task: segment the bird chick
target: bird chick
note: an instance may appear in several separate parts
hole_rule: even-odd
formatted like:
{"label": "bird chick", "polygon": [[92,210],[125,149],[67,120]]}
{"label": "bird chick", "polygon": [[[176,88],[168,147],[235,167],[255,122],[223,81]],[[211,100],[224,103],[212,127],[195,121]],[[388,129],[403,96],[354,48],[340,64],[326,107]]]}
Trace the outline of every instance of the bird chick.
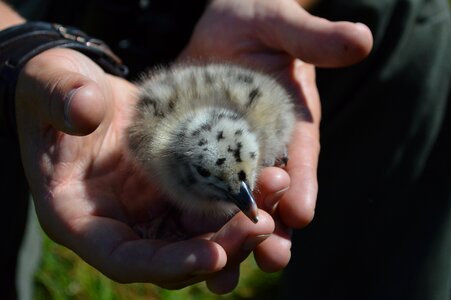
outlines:
{"label": "bird chick", "polygon": [[144,77],[140,83],[140,92],[134,119],[128,130],[130,153],[137,163],[162,190],[177,208],[195,213],[231,215],[237,212],[237,208],[244,212],[255,224],[258,220],[257,207],[252,192],[255,187],[260,168],[275,165],[277,161],[286,161],[287,146],[291,137],[295,120],[293,104],[289,95],[274,79],[261,73],[241,67],[227,64],[209,64],[207,65],[176,65],[169,68],[156,70]]}

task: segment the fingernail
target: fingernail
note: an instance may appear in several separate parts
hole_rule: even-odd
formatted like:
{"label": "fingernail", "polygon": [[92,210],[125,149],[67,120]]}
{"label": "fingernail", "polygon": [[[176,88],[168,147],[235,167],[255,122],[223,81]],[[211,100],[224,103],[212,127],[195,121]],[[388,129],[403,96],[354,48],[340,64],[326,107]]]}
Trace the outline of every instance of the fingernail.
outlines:
{"label": "fingernail", "polygon": [[264,206],[266,211],[272,213],[275,209],[277,206],[279,201],[283,195],[288,189],[289,188],[286,188],[271,194],[265,197],[264,202]]}
{"label": "fingernail", "polygon": [[268,238],[271,234],[260,234],[262,235],[251,236],[246,239],[242,246],[243,251],[248,252],[253,250],[261,243]]}
{"label": "fingernail", "polygon": [[73,89],[72,90],[68,92],[64,100],[64,116],[63,114],[65,124],[69,129],[73,129],[73,126],[72,121],[70,115],[70,111],[71,103],[74,97],[74,96],[80,88],[81,87]]}

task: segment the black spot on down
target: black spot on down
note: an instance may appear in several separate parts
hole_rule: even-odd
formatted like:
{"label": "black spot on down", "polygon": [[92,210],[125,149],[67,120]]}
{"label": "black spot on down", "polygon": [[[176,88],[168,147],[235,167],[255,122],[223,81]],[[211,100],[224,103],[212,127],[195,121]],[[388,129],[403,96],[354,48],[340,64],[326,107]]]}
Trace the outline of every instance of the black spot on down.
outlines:
{"label": "black spot on down", "polygon": [[226,160],[226,158],[220,158],[216,161],[216,165],[219,166],[224,164]]}
{"label": "black spot on down", "polygon": [[251,90],[248,96],[248,101],[249,99],[247,106],[251,106],[254,101],[261,96],[261,91],[257,88],[255,88]]}
{"label": "black spot on down", "polygon": [[225,138],[223,132],[224,131],[219,131],[217,135],[217,139],[218,141]]}
{"label": "black spot on down", "polygon": [[247,175],[246,177],[246,173],[242,170],[241,169],[238,173],[238,179],[241,181],[246,181]]}

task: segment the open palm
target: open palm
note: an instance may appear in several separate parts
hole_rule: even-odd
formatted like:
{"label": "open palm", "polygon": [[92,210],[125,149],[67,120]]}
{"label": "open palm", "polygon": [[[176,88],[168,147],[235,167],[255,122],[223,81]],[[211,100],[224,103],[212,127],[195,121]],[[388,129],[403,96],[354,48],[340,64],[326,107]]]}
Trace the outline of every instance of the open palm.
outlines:
{"label": "open palm", "polygon": [[[46,232],[55,240],[73,250],[85,260],[113,279],[123,282],[152,282],[168,288],[176,288],[208,278],[208,274],[222,269],[227,261],[235,260],[237,264],[253,249],[251,244],[247,250],[234,246],[244,244],[248,236],[272,233],[273,223],[269,217],[256,227],[243,216],[237,216],[228,226],[212,236],[218,227],[207,227],[180,214],[168,215],[167,222],[160,226],[161,214],[165,212],[167,203],[146,178],[138,171],[127,157],[124,134],[132,113],[136,90],[134,85],[122,79],[106,74],[86,57],[72,50],[56,49],[45,52],[28,63],[19,81],[17,97],[17,119],[23,162],[35,201],[39,219]],[[143,223],[151,227],[156,221],[165,236],[178,235],[182,230],[185,235],[183,240],[141,239],[135,227]],[[70,100],[63,94],[76,88]],[[68,113],[64,105],[71,105]]]}

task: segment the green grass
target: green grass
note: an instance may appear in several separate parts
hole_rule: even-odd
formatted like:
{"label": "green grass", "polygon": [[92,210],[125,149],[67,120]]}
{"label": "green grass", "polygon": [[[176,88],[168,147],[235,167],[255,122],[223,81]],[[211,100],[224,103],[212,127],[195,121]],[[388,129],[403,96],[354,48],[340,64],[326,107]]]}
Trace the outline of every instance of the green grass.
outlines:
{"label": "green grass", "polygon": [[44,235],[43,256],[34,280],[34,300],[64,300],[68,299],[81,300],[94,300],[151,299],[161,299],[170,300],[182,299],[186,300],[195,299],[272,299],[280,273],[267,274],[260,271],[251,256],[244,262],[241,269],[241,277],[239,285],[232,293],[222,296],[217,296],[208,291],[205,284],[201,283],[176,291],[169,291],[150,284],[120,284],[112,281],[87,264],[71,251],[53,242]]}

